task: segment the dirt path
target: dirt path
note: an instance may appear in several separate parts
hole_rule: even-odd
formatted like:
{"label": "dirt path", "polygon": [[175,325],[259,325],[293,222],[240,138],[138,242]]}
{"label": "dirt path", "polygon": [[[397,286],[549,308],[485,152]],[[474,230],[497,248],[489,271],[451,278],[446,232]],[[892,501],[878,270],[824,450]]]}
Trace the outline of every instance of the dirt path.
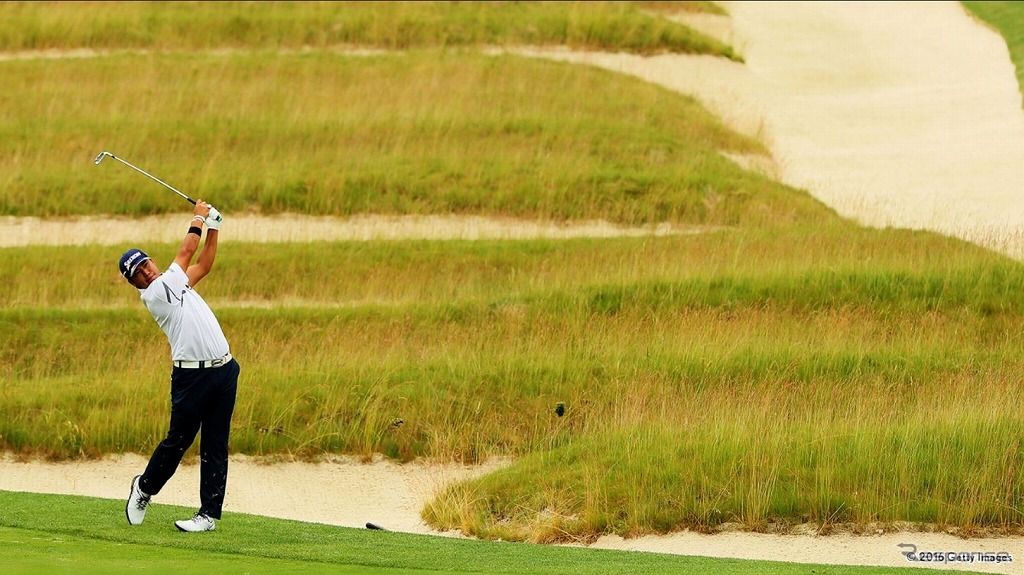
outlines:
{"label": "dirt path", "polygon": [[[578,54],[556,51],[531,54],[586,63],[628,73],[697,97],[739,130],[760,135],[772,148],[774,164],[761,165],[787,183],[806,189],[841,213],[869,225],[925,228],[961,237],[1022,257],[1024,243],[1018,230],[1024,218],[1021,183],[1024,179],[1024,112],[1007,50],[1000,37],[965,14],[957,2],[820,3],[816,2],[726,2],[732,19],[701,17],[694,24],[737,45],[748,61],[743,65],[705,57]],[[342,461],[322,465],[286,464],[267,466],[236,457],[225,509],[349,526],[375,521],[403,531],[428,533],[417,512],[439,484],[486,470],[379,463],[364,466]],[[944,534],[906,532],[863,536],[768,535],[731,533],[710,536],[691,533],[633,539],[604,537],[593,547],[814,563],[931,567],[1002,573],[1018,573],[1024,558],[1024,538],[964,539]],[[132,455],[95,463],[59,464],[0,462],[0,489],[68,493],[122,499],[127,481],[143,467],[142,459]],[[1014,563],[910,563],[899,544],[915,544],[920,552],[1011,552]],[[184,467],[157,502],[195,505],[196,467]],[[339,223],[311,220],[302,225],[303,242],[336,232]],[[280,229],[265,221],[255,224],[264,235],[283,238],[295,232],[296,222],[282,222]],[[469,233],[460,221],[435,220],[439,234]],[[520,222],[494,233],[510,235]],[[325,486],[326,492],[310,493],[309,485]]]}
{"label": "dirt path", "polygon": [[[272,216],[226,214],[222,243],[239,242],[273,243],[353,240],[358,241],[408,239],[461,239],[465,240],[597,237],[614,237],[698,233],[714,229],[710,227],[658,225],[643,227],[626,227],[603,221],[580,221],[568,223],[531,221],[508,218],[473,216],[357,216],[347,218],[326,216],[318,217],[283,214]],[[128,243],[179,242],[189,215],[182,214],[133,218],[105,216],[86,216],[52,219],[0,217],[0,248],[36,245],[111,245]]]}

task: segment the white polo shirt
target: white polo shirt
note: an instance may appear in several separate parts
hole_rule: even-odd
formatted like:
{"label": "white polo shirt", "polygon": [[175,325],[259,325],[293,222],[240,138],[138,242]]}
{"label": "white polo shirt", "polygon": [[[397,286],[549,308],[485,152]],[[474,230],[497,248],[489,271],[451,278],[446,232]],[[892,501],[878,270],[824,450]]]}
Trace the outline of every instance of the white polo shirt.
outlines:
{"label": "white polo shirt", "polygon": [[215,316],[202,297],[189,286],[187,276],[177,263],[173,264],[144,290],[140,290],[141,299],[166,335],[170,344],[172,361],[206,361],[220,358],[229,353],[229,345]]}

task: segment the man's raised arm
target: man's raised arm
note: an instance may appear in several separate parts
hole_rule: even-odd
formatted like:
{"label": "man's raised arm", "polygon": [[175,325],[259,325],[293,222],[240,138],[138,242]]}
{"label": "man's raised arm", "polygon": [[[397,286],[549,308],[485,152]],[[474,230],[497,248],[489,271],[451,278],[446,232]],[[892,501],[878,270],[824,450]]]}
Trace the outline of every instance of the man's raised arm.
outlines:
{"label": "man's raised arm", "polygon": [[190,223],[190,227],[174,260],[182,270],[186,270],[189,266],[194,255],[198,248],[203,224],[209,213],[210,206],[202,200],[197,200],[195,206],[193,219]]}
{"label": "man's raised arm", "polygon": [[[196,263],[185,268],[189,281],[189,285],[193,287],[211,271],[217,254],[219,229],[222,218],[219,212],[208,204],[199,200],[197,204],[197,215],[199,215],[199,205],[203,204],[206,214],[204,221],[207,227],[207,233],[205,242],[200,252]],[[198,246],[198,236],[195,241]],[[190,236],[195,234],[190,232]]]}

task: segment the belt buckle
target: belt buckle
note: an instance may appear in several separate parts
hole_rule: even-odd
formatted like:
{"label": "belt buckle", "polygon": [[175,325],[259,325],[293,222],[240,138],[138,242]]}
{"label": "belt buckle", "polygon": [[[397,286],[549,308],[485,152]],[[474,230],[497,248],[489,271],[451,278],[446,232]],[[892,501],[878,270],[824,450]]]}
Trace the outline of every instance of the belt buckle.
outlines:
{"label": "belt buckle", "polygon": [[220,366],[224,364],[224,359],[223,357],[210,361],[210,367],[215,368]]}

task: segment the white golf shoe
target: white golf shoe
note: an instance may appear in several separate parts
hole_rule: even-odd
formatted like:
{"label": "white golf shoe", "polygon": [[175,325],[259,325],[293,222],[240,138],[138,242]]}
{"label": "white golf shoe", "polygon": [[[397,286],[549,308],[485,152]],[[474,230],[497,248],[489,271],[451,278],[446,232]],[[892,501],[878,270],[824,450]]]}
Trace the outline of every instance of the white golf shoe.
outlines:
{"label": "white golf shoe", "polygon": [[181,520],[174,522],[177,529],[184,532],[198,532],[211,531],[215,529],[215,523],[213,519],[202,513],[196,513],[193,518],[186,520]]}
{"label": "white golf shoe", "polygon": [[126,516],[130,525],[139,525],[143,523],[147,508],[152,497],[142,492],[139,485],[141,474],[132,480],[130,494],[126,504]]}

